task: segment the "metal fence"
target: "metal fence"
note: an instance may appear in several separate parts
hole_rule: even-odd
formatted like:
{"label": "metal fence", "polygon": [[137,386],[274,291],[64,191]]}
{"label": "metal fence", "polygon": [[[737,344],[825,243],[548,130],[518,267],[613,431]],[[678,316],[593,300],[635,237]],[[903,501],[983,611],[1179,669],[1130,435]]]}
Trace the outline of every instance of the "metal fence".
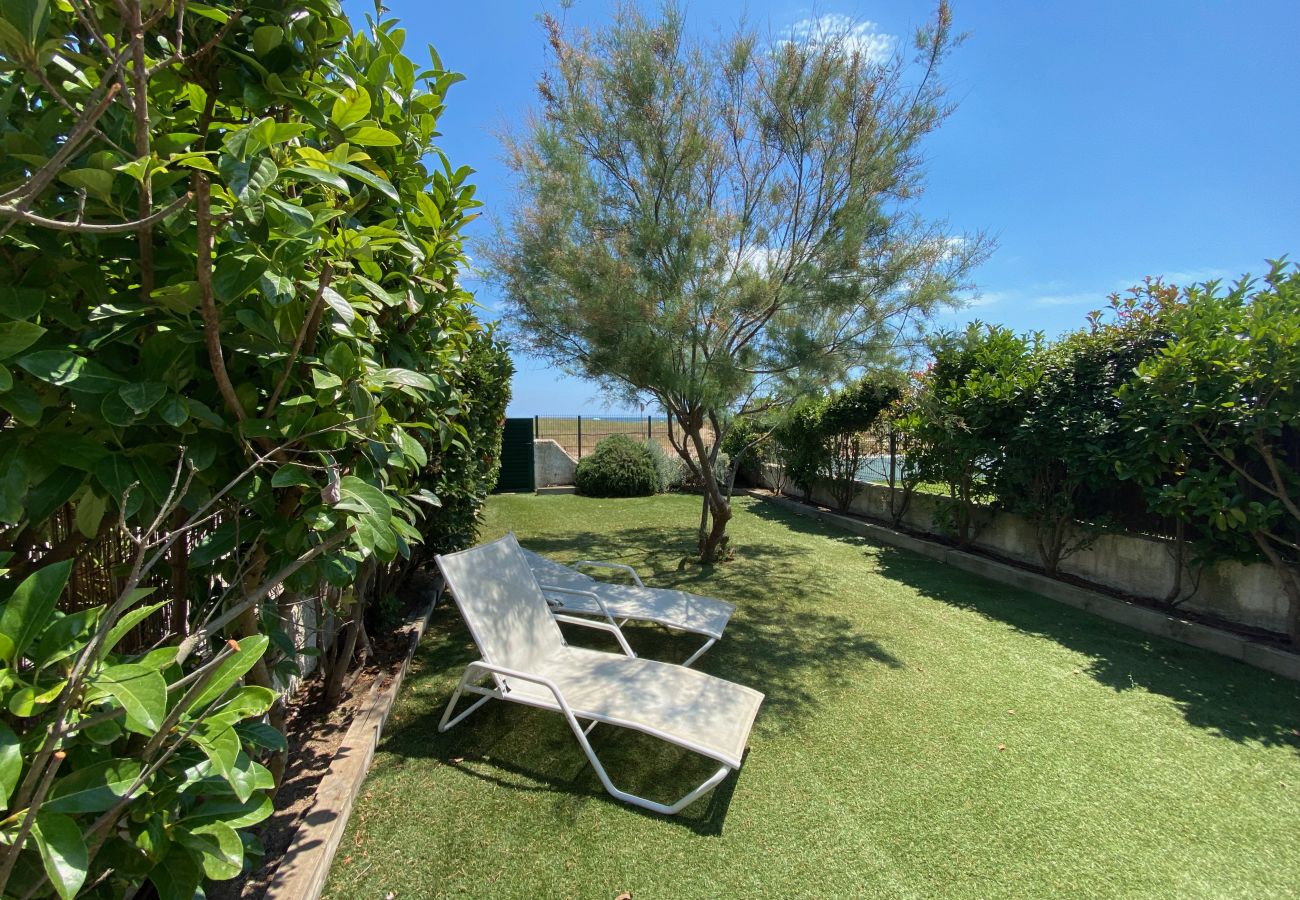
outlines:
{"label": "metal fence", "polygon": [[[589,454],[600,440],[615,434],[627,435],[633,439],[655,441],[669,453],[673,453],[672,436],[681,437],[679,431],[665,415],[646,415],[642,416],[599,414],[595,415],[534,415],[534,440],[554,440],[571,456],[577,459]],[[712,433],[706,433],[706,442],[712,443]]]}

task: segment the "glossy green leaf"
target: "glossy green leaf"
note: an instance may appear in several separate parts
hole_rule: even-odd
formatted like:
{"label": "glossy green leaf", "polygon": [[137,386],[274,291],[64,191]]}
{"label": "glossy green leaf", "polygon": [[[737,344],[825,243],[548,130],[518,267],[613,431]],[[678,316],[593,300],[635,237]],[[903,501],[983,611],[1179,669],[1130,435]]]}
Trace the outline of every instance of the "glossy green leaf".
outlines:
{"label": "glossy green leaf", "polygon": [[342,319],[345,324],[350,324],[356,320],[356,313],[351,304],[334,289],[327,286],[321,293],[322,298],[329,307]]}
{"label": "glossy green leaf", "polygon": [[274,789],[274,778],[264,766],[251,760],[245,753],[241,752],[238,756],[228,779],[237,798],[242,802],[248,801],[257,791]]}
{"label": "glossy green leaf", "polygon": [[60,174],[59,179],[74,188],[86,190],[89,195],[105,203],[111,202],[113,176],[112,172],[93,168],[71,169]]}
{"label": "glossy green leaf", "polygon": [[367,117],[371,109],[371,101],[368,92],[358,89],[347,89],[333,104],[330,115],[331,120],[337,127],[345,129]]}
{"label": "glossy green leaf", "polygon": [[203,709],[233,685],[261,658],[269,643],[269,638],[265,635],[258,635],[239,640],[239,650],[228,657],[219,667],[200,696],[193,701],[186,711],[192,714]]}
{"label": "glossy green leaf", "polygon": [[119,393],[115,390],[105,395],[99,406],[99,413],[109,425],[119,428],[129,428],[139,416],[126,402]]}
{"label": "glossy green leaf", "polygon": [[96,629],[106,606],[101,605],[71,613],[55,620],[45,628],[32,654],[33,662],[39,667],[45,667],[61,661],[78,652],[86,645]]}
{"label": "glossy green leaf", "polygon": [[215,799],[207,801],[185,816],[183,823],[191,827],[201,825],[208,822],[220,821],[234,828],[242,828],[258,824],[274,813],[274,805],[271,799],[263,794],[257,794],[244,801],[228,799]]}
{"label": "glossy green leaf", "polygon": [[[164,600],[150,605],[130,609],[118,619],[106,636],[104,647],[107,652],[111,652],[124,637],[141,622],[154,612],[166,605],[169,601]],[[137,589],[141,592],[140,596],[133,597],[129,602],[134,603],[153,592],[153,588]]]}
{"label": "glossy green leaf", "polygon": [[325,163],[332,169],[357,180],[379,191],[394,202],[399,202],[399,196],[391,183],[386,179],[358,166],[346,163],[341,163],[326,159]]}
{"label": "glossy green leaf", "polygon": [[88,873],[88,852],[79,825],[71,817],[44,809],[37,816],[32,833],[37,845],[45,871],[59,896],[65,900],[75,897],[84,883]]}
{"label": "glossy green leaf", "polygon": [[18,736],[6,723],[0,720],[0,807],[6,807],[21,778],[23,769],[23,757]]}
{"label": "glossy green leaf", "polygon": [[69,467],[60,466],[32,488],[25,500],[27,517],[32,521],[43,521],[69,501],[86,481],[86,473]]}
{"label": "glossy green leaf", "polygon": [[266,25],[255,28],[253,34],[253,44],[255,53],[262,56],[279,46],[283,39],[283,31],[279,26],[271,25]]}
{"label": "glossy green leaf", "polygon": [[47,625],[68,580],[73,561],[69,560],[41,568],[25,579],[0,609],[0,657],[12,667],[16,658],[22,656],[28,647]]}
{"label": "glossy green leaf", "polygon": [[132,758],[118,758],[79,768],[56,779],[42,808],[48,811],[73,814],[100,813],[111,808],[130,791],[144,769],[142,761]]}
{"label": "glossy green leaf", "polygon": [[0,322],[0,360],[5,360],[25,350],[37,341],[47,331],[42,327],[26,321]]}
{"label": "glossy green leaf", "polygon": [[216,772],[224,778],[229,779],[237,758],[242,748],[238,735],[231,725],[219,721],[205,720],[189,733],[189,740],[201,749],[211,762]]}
{"label": "glossy green leaf", "polygon": [[156,890],[160,900],[193,900],[203,879],[203,871],[192,850],[174,842],[165,855],[148,875]]}
{"label": "glossy green leaf", "polygon": [[286,487],[298,485],[309,487],[318,487],[318,484],[309,471],[303,467],[293,464],[285,464],[276,470],[271,482],[273,487]]}
{"label": "glossy green leaf", "polygon": [[108,498],[101,495],[91,490],[87,490],[76,504],[74,521],[79,533],[88,538],[94,538],[98,533],[108,507]]}
{"label": "glossy green leaf", "polygon": [[379,384],[397,384],[427,390],[433,390],[437,387],[428,377],[407,369],[397,368],[385,368],[376,370],[372,375],[373,380]]}
{"label": "glossy green leaf", "polygon": [[347,475],[340,480],[340,493],[341,501],[335,507],[360,513],[385,524],[391,517],[391,508],[382,491],[355,476]]}
{"label": "glossy green leaf", "polygon": [[272,726],[259,722],[243,722],[235,726],[237,732],[244,742],[274,752],[283,752],[287,750],[287,741],[284,735]]}
{"label": "glossy green leaf", "polygon": [[361,126],[352,130],[348,134],[348,141],[364,146],[375,147],[384,147],[397,146],[401,144],[401,139],[396,135],[384,129],[372,126]]}
{"label": "glossy green leaf", "polygon": [[213,284],[217,297],[224,302],[232,302],[254,287],[268,267],[268,262],[259,256],[248,253],[220,255],[215,264]]}
{"label": "glossy green leaf", "polygon": [[46,300],[47,295],[45,291],[29,287],[18,287],[11,285],[0,285],[0,314],[13,319],[27,319],[36,315],[42,308]]}
{"label": "glossy green leaf", "polygon": [[167,386],[161,382],[151,381],[133,382],[122,386],[118,391],[123,400],[138,414],[143,414],[157,404],[167,394]]}
{"label": "glossy green leaf", "polygon": [[46,350],[28,354],[18,359],[17,364],[32,375],[51,384],[71,387],[87,393],[104,393],[118,388],[124,383],[124,379],[99,364],[65,350]]}
{"label": "glossy green leaf", "polygon": [[275,163],[267,156],[257,156],[247,162],[240,162],[228,156],[222,156],[218,164],[218,168],[225,179],[229,188],[241,204],[251,204],[279,178],[279,170]]}
{"label": "glossy green leaf", "polygon": [[239,875],[243,866],[244,846],[238,834],[233,827],[223,821],[212,821],[193,828],[190,833],[199,838],[206,838],[207,847],[201,850],[202,865],[205,876],[213,880],[225,880]]}
{"label": "glossy green leaf", "polygon": [[158,415],[169,425],[178,428],[185,424],[189,417],[189,408],[186,399],[178,395],[172,395],[165,398],[158,407]]}
{"label": "glossy green leaf", "polygon": [[221,717],[231,725],[244,719],[263,715],[272,705],[278,696],[276,692],[268,688],[255,685],[244,685],[214,711],[213,715]]}
{"label": "glossy green leaf", "polygon": [[126,711],[126,723],[128,730],[147,735],[153,735],[162,724],[167,712],[167,694],[166,683],[158,671],[132,662],[106,667],[91,680],[92,685],[112,695]]}
{"label": "glossy green leaf", "polygon": [[348,193],[348,185],[345,179],[334,173],[320,169],[302,166],[291,166],[286,171],[332,188],[344,193]]}

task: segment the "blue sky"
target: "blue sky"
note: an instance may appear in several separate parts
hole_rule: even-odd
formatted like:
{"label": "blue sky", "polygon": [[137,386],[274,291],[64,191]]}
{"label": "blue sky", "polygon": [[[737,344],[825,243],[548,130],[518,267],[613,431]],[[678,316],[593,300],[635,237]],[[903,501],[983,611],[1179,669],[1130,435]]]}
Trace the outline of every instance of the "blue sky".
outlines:
{"label": "blue sky", "polygon": [[[1064,3],[953,0],[955,25],[971,35],[950,61],[946,76],[960,108],[928,143],[928,188],[920,209],[931,218],[946,218],[956,231],[986,229],[998,239],[998,250],[974,275],[981,295],[970,307],[943,316],[937,324],[954,326],[975,318],[1052,335],[1082,325],[1087,312],[1148,273],[1181,283],[1262,270],[1265,257],[1300,253],[1300,52],[1300,3],[1286,2],[1195,2],[1191,0]],[[546,53],[537,14],[559,4],[496,0],[452,4],[389,0],[389,8],[408,30],[407,53],[421,60],[425,44],[433,43],[447,66],[468,76],[449,95],[440,144],[455,165],[470,164],[488,215],[469,226],[470,239],[489,233],[488,217],[508,215],[510,184],[495,134],[529,109]],[[687,17],[698,29],[731,28],[743,13],[756,26],[778,32],[817,16],[850,16],[872,40],[904,39],[933,11],[930,3],[907,0],[880,3],[690,0]],[[590,384],[559,376],[538,360],[518,356],[511,415],[595,413],[607,407]],[[607,20],[612,3],[577,0],[564,15],[570,23],[597,25]],[[346,3],[357,24],[370,4]],[[493,309],[497,298],[481,288],[479,301]]]}

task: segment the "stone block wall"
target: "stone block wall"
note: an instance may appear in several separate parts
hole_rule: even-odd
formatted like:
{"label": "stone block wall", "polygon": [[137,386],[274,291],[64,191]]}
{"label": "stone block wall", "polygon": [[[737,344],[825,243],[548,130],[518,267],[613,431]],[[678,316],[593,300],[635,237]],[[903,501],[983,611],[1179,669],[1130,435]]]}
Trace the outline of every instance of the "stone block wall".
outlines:
{"label": "stone block wall", "polygon": [[[1105,533],[1061,562],[1060,571],[1091,583],[1145,598],[1165,600],[1178,577],[1177,562],[1171,541],[1139,535]],[[1268,564],[1224,562],[1202,568],[1199,572],[1183,571],[1182,592],[1192,594],[1179,607],[1212,614],[1237,623],[1285,633],[1287,603],[1279,577]],[[973,548],[1033,566],[1041,566],[1033,524],[1017,515],[980,508],[975,511]],[[930,494],[914,494],[900,522],[905,530],[932,535],[942,535],[943,509],[951,500]],[[887,523],[892,522],[891,490],[887,485],[865,483],[848,511]],[[811,499],[820,505],[835,507],[831,492],[823,485],[816,486]],[[803,499],[802,492],[792,485],[785,485],[783,494]],[[770,489],[778,482],[773,471],[763,472]]]}

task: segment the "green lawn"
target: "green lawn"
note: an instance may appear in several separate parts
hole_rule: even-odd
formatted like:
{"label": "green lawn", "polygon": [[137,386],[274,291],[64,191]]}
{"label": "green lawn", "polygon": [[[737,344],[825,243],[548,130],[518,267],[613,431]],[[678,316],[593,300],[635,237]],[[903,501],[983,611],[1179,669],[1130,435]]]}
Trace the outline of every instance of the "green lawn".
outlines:
{"label": "green lawn", "polygon": [[[1300,889],[1300,696],[1297,685],[1200,650],[1154,638],[898,550],[881,547],[748,499],[740,500],[731,532],[738,559],[707,570],[687,561],[698,499],[681,495],[621,501],[516,495],[492,498],[484,538],[513,529],[526,545],[565,561],[592,556],[629,562],[660,583],[732,600],[740,606],[723,640],[698,663],[701,669],[767,692],[740,775],[674,819],[641,812],[607,798],[559,715],[493,703],[446,735],[437,734],[437,716],[472,649],[454,610],[440,608],[420,651],[336,858],[327,893],[336,898],[459,896],[637,898],[798,897],[1295,896]],[[601,727],[592,739],[616,782],[666,800],[678,796],[710,767],[643,736]],[[677,660],[692,650],[689,640],[636,629],[629,640],[646,655]]]}

